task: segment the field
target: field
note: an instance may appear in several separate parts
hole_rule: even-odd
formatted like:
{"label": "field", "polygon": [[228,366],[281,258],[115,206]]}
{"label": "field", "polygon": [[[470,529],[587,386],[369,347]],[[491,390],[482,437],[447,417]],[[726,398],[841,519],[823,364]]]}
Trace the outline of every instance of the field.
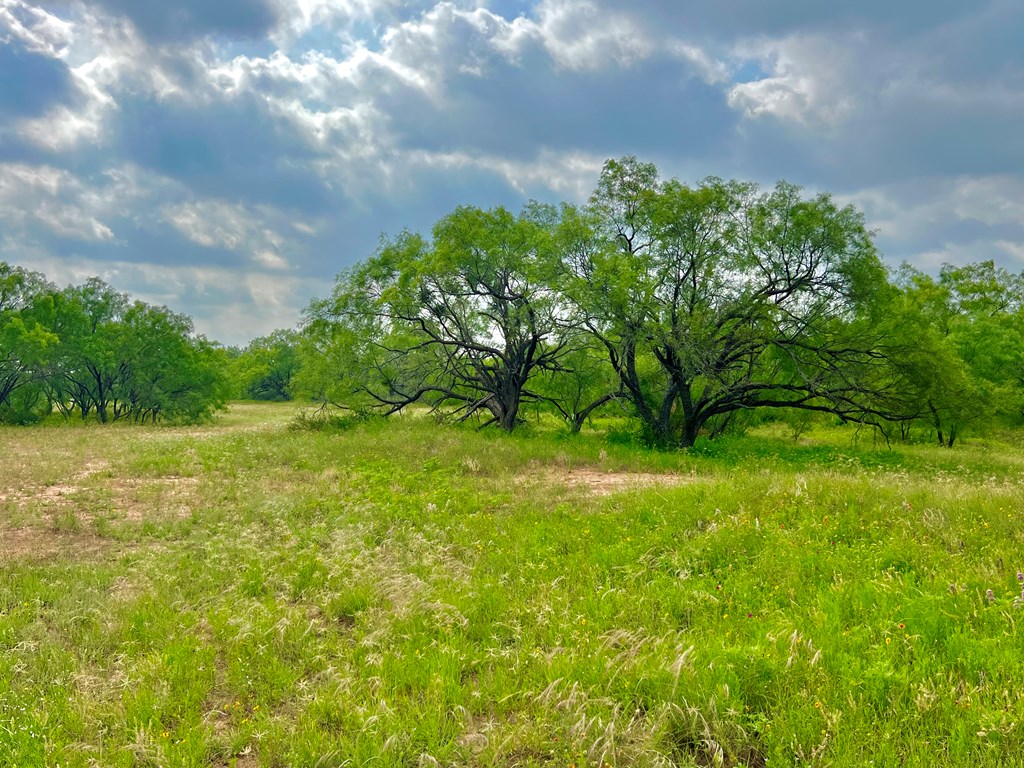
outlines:
{"label": "field", "polygon": [[810,431],[797,444],[780,428],[674,453],[653,452],[594,434],[572,438],[536,430],[510,436],[400,419],[337,431],[289,430],[296,406],[239,404],[208,426],[185,428],[62,425],[0,430],[0,765],[7,766],[563,766],[1024,766],[1024,609],[1020,609],[1024,561],[1024,450],[1003,443],[969,443],[953,451],[926,446],[883,447],[853,430]]}

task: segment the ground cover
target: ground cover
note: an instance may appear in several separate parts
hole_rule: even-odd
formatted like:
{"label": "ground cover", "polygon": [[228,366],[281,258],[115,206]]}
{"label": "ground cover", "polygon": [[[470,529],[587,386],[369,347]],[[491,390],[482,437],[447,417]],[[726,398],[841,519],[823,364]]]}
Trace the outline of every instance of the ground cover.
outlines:
{"label": "ground cover", "polygon": [[188,429],[60,425],[0,432],[0,765],[40,766],[638,765],[1024,765],[1024,649],[1018,572],[1024,569],[1024,450],[1002,443],[884,448],[852,430],[810,431],[796,444],[779,430],[699,445],[689,452],[653,452],[593,433],[571,438],[535,430],[511,435],[437,426],[423,419],[400,419],[335,431],[289,430],[295,406],[239,404],[209,426]]}

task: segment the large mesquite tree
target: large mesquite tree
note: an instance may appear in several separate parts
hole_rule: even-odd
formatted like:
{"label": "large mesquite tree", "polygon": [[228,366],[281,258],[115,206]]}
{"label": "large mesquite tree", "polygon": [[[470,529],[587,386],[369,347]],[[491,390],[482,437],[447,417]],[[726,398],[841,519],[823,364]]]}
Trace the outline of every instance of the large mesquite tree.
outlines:
{"label": "large mesquite tree", "polygon": [[655,443],[689,446],[705,426],[744,408],[801,408],[835,413],[848,418],[882,418],[880,394],[888,385],[870,316],[875,299],[887,286],[885,271],[858,211],[838,207],[827,194],[805,200],[797,187],[782,183],[764,194],[751,184],[709,179],[692,188],[676,181],[660,182],[655,167],[627,158],[607,163],[590,204],[565,232],[574,245],[565,249],[564,291],[593,334],[605,348],[627,397]]}
{"label": "large mesquite tree", "polygon": [[[503,209],[459,208],[436,224],[431,241],[407,232],[383,243],[373,257],[339,277],[331,298],[313,303],[308,312],[307,335],[311,348],[342,363],[331,381],[318,380],[321,397],[391,413],[417,402],[465,418],[483,410],[501,429],[514,429],[524,401],[543,397],[529,387],[538,373],[557,369],[566,350],[561,331],[559,299],[550,286],[552,240],[549,209],[532,205],[517,217]],[[315,361],[308,366],[310,375],[317,370]]]}

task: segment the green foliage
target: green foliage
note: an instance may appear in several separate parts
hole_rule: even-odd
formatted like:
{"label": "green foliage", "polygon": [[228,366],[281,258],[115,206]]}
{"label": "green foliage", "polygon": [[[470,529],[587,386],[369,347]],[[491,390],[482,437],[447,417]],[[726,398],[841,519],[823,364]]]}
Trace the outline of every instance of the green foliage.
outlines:
{"label": "green foliage", "polygon": [[[435,224],[432,242],[408,232],[382,243],[374,257],[339,276],[331,298],[313,302],[307,312],[303,388],[329,402],[391,414],[420,401],[436,411],[466,419],[484,411],[499,427],[510,431],[521,419],[521,404],[545,399],[532,385],[543,373],[562,369],[561,359],[569,349],[560,314],[561,307],[551,284],[554,256],[552,224],[555,210],[534,204],[516,216],[501,208],[486,211],[470,207],[461,207]],[[315,355],[323,356],[320,364],[309,360]]]}
{"label": "green foliage", "polygon": [[407,232],[384,242],[372,258],[340,275],[331,298],[310,304],[305,332],[303,388],[322,400],[347,407],[392,413],[418,402],[465,419],[484,409],[500,427],[510,431],[521,421],[524,402],[561,416],[575,432],[599,408],[613,402],[629,405],[648,441],[661,446],[690,446],[701,432],[721,433],[745,420],[737,413],[763,408],[800,409],[837,414],[846,419],[878,421],[892,414],[882,394],[889,382],[880,350],[879,309],[888,295],[886,275],[860,213],[823,195],[804,200],[798,188],[783,182],[763,193],[754,184],[710,178],[693,187],[659,179],[656,167],[630,157],[607,162],[589,206],[529,204],[517,218],[503,209],[460,208],[434,225],[432,240]]}
{"label": "green foliage", "polygon": [[591,230],[566,260],[566,293],[608,352],[624,390],[653,443],[691,445],[704,427],[727,422],[733,412],[759,408],[797,408],[838,413],[849,419],[870,415],[870,375],[878,338],[866,321],[886,284],[885,273],[860,214],[852,208],[838,208],[827,194],[805,201],[796,187],[781,182],[772,192],[760,193],[754,185],[711,178],[692,188],[675,181],[660,182],[653,166],[628,158],[607,163],[590,206]]}
{"label": "green foliage", "polygon": [[293,399],[293,381],[299,369],[298,332],[291,330],[278,330],[267,336],[254,339],[232,359],[230,376],[235,388],[237,397],[256,400],[285,401]]}
{"label": "green foliage", "polygon": [[890,344],[887,357],[899,378],[899,391],[905,402],[904,411],[931,430],[940,444],[951,446],[966,431],[981,431],[997,423],[1018,424],[1024,403],[1024,283],[1021,276],[1013,275],[988,261],[963,267],[944,266],[936,279],[905,266],[897,279],[901,291],[894,300],[888,321]]}
{"label": "green foliage", "polygon": [[77,410],[83,419],[93,415],[102,422],[122,420],[196,422],[207,418],[224,403],[227,392],[224,352],[193,332],[191,319],[164,308],[133,301],[95,277],[83,285],[58,291],[40,276],[0,262],[0,420],[24,424],[41,419],[56,408],[67,417]]}
{"label": "green foliage", "polygon": [[0,262],[0,422],[27,424],[37,421],[49,411],[40,404],[43,399],[40,382],[41,372],[54,354],[59,340],[52,331],[53,301],[51,293],[53,289],[41,274],[32,272]]}

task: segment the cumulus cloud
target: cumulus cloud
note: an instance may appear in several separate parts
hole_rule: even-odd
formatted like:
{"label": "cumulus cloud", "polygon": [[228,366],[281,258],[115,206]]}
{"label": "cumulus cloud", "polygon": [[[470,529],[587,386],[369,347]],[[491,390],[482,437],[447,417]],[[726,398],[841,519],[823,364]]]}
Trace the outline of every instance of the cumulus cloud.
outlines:
{"label": "cumulus cloud", "polygon": [[842,5],[786,0],[777,3],[649,0],[626,5],[608,0],[241,0],[144,3],[133,0],[0,0],[0,258],[64,274],[85,270],[196,316],[210,334],[234,341],[272,321],[288,326],[311,294],[327,292],[332,274],[371,252],[381,232],[424,228],[459,203],[519,207],[527,198],[585,200],[606,157],[634,153],[689,181],[712,173],[770,183],[779,178],[834,192],[863,208],[889,258],[922,264],[986,257],[1018,265],[1024,241],[1024,148],[1018,132],[1024,117],[1024,55],[1015,35],[1024,25],[1024,6],[1007,0],[936,0],[925,7],[872,0]]}

